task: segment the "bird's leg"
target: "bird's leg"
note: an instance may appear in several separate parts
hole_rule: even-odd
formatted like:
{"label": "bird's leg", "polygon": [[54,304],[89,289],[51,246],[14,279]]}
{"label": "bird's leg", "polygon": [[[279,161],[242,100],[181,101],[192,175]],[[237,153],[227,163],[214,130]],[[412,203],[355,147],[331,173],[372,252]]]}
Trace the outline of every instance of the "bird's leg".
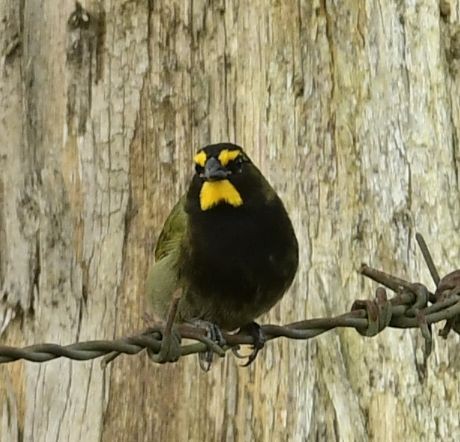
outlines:
{"label": "bird's leg", "polygon": [[161,333],[162,334],[161,347],[159,353],[154,353],[150,350],[148,350],[148,355],[153,361],[158,363],[175,362],[180,358],[182,352],[181,349],[181,335],[174,326],[174,322],[177,312],[178,305],[183,291],[179,288],[174,294],[171,303],[166,324]]}
{"label": "bird's leg", "polygon": [[[199,319],[194,319],[188,322],[198,327],[206,329],[206,336],[212,341],[216,343],[221,347],[225,347],[226,343],[225,339],[221,330],[215,323],[210,322]],[[199,361],[200,367],[203,371],[208,372],[212,364],[214,355],[214,351],[208,349],[207,351],[199,353]]]}
{"label": "bird's leg", "polygon": [[[246,367],[250,365],[256,358],[259,352],[264,346],[266,341],[266,337],[261,328],[256,322],[252,322],[240,328],[240,333],[245,333],[251,336],[254,340],[253,349],[252,353],[248,357],[247,362],[242,366]],[[238,351],[237,347],[233,352],[238,358],[242,358],[242,355]]]}

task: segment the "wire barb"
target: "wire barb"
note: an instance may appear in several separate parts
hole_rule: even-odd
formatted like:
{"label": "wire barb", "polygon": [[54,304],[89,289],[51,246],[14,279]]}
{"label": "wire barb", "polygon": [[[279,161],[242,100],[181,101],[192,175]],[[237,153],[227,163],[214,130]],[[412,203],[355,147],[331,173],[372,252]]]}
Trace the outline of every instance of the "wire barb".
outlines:
{"label": "wire barb", "polygon": [[[395,296],[388,298],[385,288],[377,287],[374,300],[358,300],[353,303],[351,311],[334,317],[303,320],[281,326],[272,324],[262,325],[260,331],[267,341],[282,337],[300,340],[308,340],[334,329],[342,327],[354,328],[363,336],[374,337],[388,327],[399,328],[419,328],[425,341],[424,366],[432,348],[433,339],[431,325],[441,321],[447,321],[440,334],[445,338],[452,329],[460,335],[460,270],[455,271],[438,280],[436,294],[431,293],[426,286],[420,283],[413,283],[363,264],[360,273],[394,292]],[[255,345],[254,335],[242,329],[238,334],[222,333],[226,343],[223,348],[205,336],[207,331],[199,326],[185,323],[173,325],[180,296],[178,292],[173,301],[167,323],[154,323],[152,327],[139,334],[109,341],[101,340],[83,342],[62,346],[55,344],[41,344],[20,348],[0,345],[0,364],[16,361],[22,359],[35,362],[44,362],[62,357],[83,361],[105,356],[102,362],[103,367],[121,354],[136,355],[145,349],[153,358],[154,362],[166,362],[159,356],[164,348],[161,337],[170,336],[177,332],[180,357],[211,350],[222,357],[229,348],[238,356],[238,348],[242,345]],[[437,272],[422,236],[417,233],[417,240],[421,246],[423,254],[435,281]],[[182,343],[183,339],[193,340],[193,343]]]}
{"label": "wire barb", "polygon": [[437,288],[439,284],[440,280],[439,274],[433,261],[431,254],[425,241],[423,237],[420,233],[416,233],[416,239],[421,251],[432,278]]}

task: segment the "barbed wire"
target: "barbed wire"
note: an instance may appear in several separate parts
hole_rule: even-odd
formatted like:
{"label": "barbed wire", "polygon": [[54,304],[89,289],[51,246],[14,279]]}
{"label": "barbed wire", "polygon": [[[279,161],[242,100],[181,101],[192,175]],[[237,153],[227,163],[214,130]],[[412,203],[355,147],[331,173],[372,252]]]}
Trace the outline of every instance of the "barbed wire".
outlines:
{"label": "barbed wire", "polygon": [[[423,237],[417,233],[416,238],[433,279],[437,288],[433,294],[426,286],[420,283],[413,283],[362,264],[360,273],[384,286],[376,289],[374,299],[358,300],[354,302],[349,312],[337,316],[303,320],[281,326],[272,324],[262,325],[261,330],[267,341],[282,337],[291,339],[308,340],[336,328],[354,328],[363,336],[374,337],[388,327],[397,328],[419,328],[425,341],[424,355],[426,360],[432,349],[432,334],[431,325],[441,321],[447,322],[439,334],[446,339],[451,329],[460,334],[460,270],[455,271],[440,279],[437,271]],[[246,333],[222,333],[226,344],[220,345],[207,337],[205,328],[189,324],[180,324],[173,327],[175,313],[180,296],[175,294],[166,324],[156,324],[139,334],[112,340],[97,340],[75,343],[64,346],[48,343],[33,345],[21,348],[0,345],[0,364],[12,362],[22,359],[40,363],[63,357],[80,361],[89,360],[105,356],[102,362],[103,367],[122,354],[135,355],[146,349],[155,362],[165,362],[164,358],[157,356],[163,353],[162,337],[171,335],[173,328],[178,340],[187,339],[195,342],[181,345],[179,357],[201,352],[211,351],[223,357],[229,349],[236,350],[240,345],[254,345],[254,338]],[[385,287],[396,293],[394,297],[388,299]]]}

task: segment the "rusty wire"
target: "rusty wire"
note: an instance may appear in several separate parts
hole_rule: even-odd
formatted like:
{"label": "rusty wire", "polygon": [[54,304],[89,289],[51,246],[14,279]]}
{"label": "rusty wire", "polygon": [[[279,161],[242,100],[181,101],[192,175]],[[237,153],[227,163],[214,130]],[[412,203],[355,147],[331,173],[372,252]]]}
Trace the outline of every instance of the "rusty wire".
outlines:
{"label": "rusty wire", "polygon": [[[269,324],[260,326],[268,341],[281,337],[302,340],[308,340],[336,328],[355,328],[361,335],[371,337],[377,335],[387,327],[400,328],[419,328],[425,340],[425,360],[432,350],[432,337],[431,324],[446,320],[445,326],[439,334],[445,338],[452,329],[460,335],[460,269],[453,272],[440,279],[423,237],[417,233],[416,238],[437,289],[434,294],[422,283],[412,283],[400,278],[372,268],[363,264],[359,272],[396,293],[391,299],[387,299],[386,288],[377,287],[374,300],[358,300],[353,303],[351,311],[334,317],[310,319],[291,323],[283,326]],[[102,362],[103,367],[121,354],[133,355],[147,349],[151,355],[159,354],[162,350],[162,332],[171,333],[172,321],[179,298],[176,293],[171,309],[171,314],[166,325],[157,324],[141,333],[136,335],[113,340],[98,340],[76,343],[65,346],[54,344],[39,344],[20,348],[0,345],[0,364],[16,361],[22,359],[35,362],[44,362],[62,357],[83,361],[105,356]],[[236,349],[241,345],[253,345],[253,338],[249,335],[241,332],[236,334],[224,333],[226,344],[223,348],[206,337],[206,329],[187,324],[180,324],[175,327],[181,338],[196,341],[180,346],[182,356],[211,350],[220,356],[224,356],[228,349]]]}

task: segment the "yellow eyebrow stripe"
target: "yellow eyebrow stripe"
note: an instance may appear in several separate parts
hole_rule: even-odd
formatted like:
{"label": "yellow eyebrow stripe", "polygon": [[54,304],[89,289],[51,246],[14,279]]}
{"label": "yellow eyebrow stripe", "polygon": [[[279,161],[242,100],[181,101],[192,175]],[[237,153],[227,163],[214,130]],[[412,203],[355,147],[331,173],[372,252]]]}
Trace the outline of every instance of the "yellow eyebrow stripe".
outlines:
{"label": "yellow eyebrow stripe", "polygon": [[203,151],[201,151],[195,155],[194,158],[193,157],[195,163],[202,167],[204,167],[207,159],[206,153]]}
{"label": "yellow eyebrow stripe", "polygon": [[223,149],[219,154],[218,158],[220,162],[223,167],[226,167],[229,162],[234,160],[239,156],[241,152],[238,150],[233,150]]}

